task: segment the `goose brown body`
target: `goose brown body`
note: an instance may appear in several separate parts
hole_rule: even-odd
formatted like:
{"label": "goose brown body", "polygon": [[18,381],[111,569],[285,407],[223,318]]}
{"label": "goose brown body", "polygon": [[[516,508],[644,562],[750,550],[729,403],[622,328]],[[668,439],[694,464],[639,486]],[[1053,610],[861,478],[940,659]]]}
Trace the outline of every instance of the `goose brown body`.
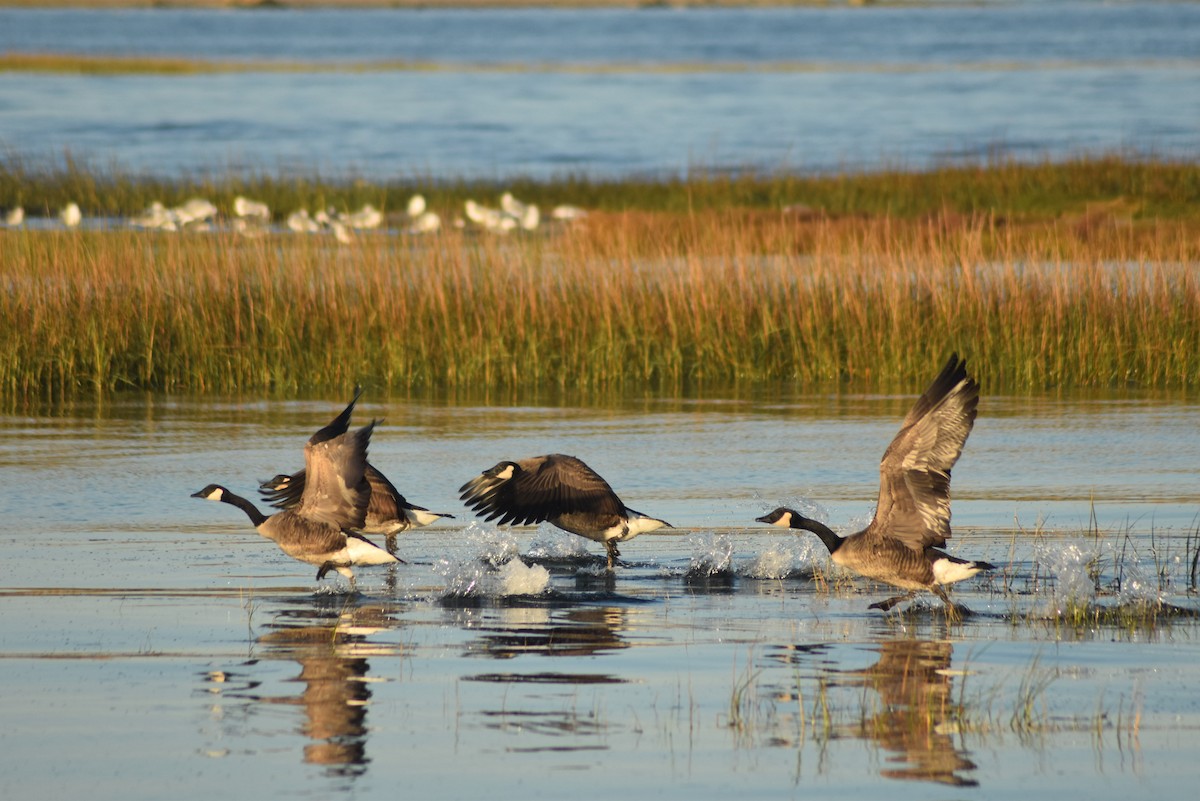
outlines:
{"label": "goose brown body", "polygon": [[815,532],[830,551],[832,561],[861,575],[911,591],[871,606],[887,610],[922,589],[935,593],[953,610],[942,586],[994,568],[991,564],[952,557],[941,549],[950,537],[950,475],[976,419],[979,395],[978,383],[967,373],[965,362],[953,354],[937,377],[910,410],[881,460],[879,500],[873,518],[864,531],[842,538],[822,523],[783,506],[756,520],[765,523]]}
{"label": "goose brown body", "polygon": [[606,545],[609,570],[613,568],[619,553],[616,544],[669,524],[626,507],[607,482],[579,458],[562,454],[550,454],[516,461],[502,461],[460,487],[461,499],[471,508],[489,520],[496,520],[500,524],[524,525],[545,521],[571,533]]}

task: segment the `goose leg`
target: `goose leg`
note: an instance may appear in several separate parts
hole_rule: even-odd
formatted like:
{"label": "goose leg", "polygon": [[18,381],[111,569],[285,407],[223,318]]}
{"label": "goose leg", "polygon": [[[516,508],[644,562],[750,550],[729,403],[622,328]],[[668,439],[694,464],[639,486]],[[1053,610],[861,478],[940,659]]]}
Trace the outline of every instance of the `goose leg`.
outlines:
{"label": "goose leg", "polygon": [[941,586],[935,584],[929,589],[945,604],[947,617],[951,619],[959,619],[962,615],[963,609],[951,601],[946,592]]}
{"label": "goose leg", "polygon": [[396,556],[397,544],[397,536],[394,532],[386,535],[386,549],[391,555]]}
{"label": "goose leg", "polygon": [[886,612],[899,603],[910,599],[914,597],[916,591],[911,591],[904,595],[892,597],[880,602],[873,603],[867,608],[872,609],[879,609]]}
{"label": "goose leg", "polygon": [[616,563],[620,555],[617,545],[617,541],[614,539],[604,541],[607,552],[607,569],[612,572]]}
{"label": "goose leg", "polygon": [[318,570],[316,576],[316,581],[321,581],[331,569],[335,569],[335,565],[330,562],[325,562]]}
{"label": "goose leg", "polygon": [[348,580],[350,592],[356,592],[356,581],[355,574],[349,566],[341,565],[334,565],[330,564],[329,567],[336,570],[340,574]]}

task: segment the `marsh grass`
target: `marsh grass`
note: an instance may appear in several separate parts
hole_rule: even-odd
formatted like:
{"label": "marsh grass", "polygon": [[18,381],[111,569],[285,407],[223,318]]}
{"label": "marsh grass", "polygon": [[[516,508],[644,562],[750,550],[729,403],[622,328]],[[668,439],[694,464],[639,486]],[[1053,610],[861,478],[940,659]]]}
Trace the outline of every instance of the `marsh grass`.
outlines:
{"label": "marsh grass", "polygon": [[[588,395],[642,391],[670,394],[788,382],[907,387],[953,349],[968,355],[988,391],[1080,386],[1195,387],[1200,370],[1200,278],[1194,270],[1200,238],[1189,220],[1049,219],[1016,224],[988,215],[937,214],[930,217],[798,215],[739,207],[716,209],[707,202],[694,211],[596,211],[584,224],[527,236],[495,237],[454,230],[422,240],[372,232],[343,247],[327,236],[148,233],[124,230],[84,231],[11,230],[0,233],[0,395],[9,405],[123,390],[293,393],[360,384],[400,391],[527,391],[537,388]],[[134,181],[115,192],[109,203],[140,207],[147,187]],[[378,187],[360,185],[339,202],[381,201]],[[298,192],[321,205],[331,200],[315,182]],[[70,187],[99,202],[107,183]]]}

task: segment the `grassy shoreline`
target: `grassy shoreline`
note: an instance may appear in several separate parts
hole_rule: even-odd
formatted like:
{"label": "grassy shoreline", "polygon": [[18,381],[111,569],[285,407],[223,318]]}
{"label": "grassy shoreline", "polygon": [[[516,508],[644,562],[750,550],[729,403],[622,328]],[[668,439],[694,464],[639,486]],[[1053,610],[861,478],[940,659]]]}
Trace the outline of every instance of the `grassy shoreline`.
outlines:
{"label": "grassy shoreline", "polygon": [[[0,230],[0,399],[8,406],[134,389],[197,392],[301,392],[364,383],[389,390],[548,389],[620,394],[642,388],[672,396],[711,386],[846,382],[861,386],[906,386],[954,349],[966,354],[992,391],[1076,387],[1190,388],[1200,384],[1200,166],[1109,160],[853,176],[700,177],[672,182],[572,180],[514,185],[517,195],[540,203],[573,202],[593,209],[585,223],[530,235],[503,237],[452,229],[430,239],[366,233],[347,246],[325,236],[43,230]],[[418,188],[448,220],[467,195],[494,202],[489,183],[379,185],[271,179],[250,186],[233,175],[195,184],[127,180],[112,194],[104,181],[77,171],[14,184],[10,170],[0,182],[0,206],[16,192],[55,198],[90,188],[115,214],[143,208],[147,198],[206,194],[225,210],[231,191],[266,197],[283,214],[296,205],[376,203],[395,210]],[[784,212],[784,201],[809,205]]]}

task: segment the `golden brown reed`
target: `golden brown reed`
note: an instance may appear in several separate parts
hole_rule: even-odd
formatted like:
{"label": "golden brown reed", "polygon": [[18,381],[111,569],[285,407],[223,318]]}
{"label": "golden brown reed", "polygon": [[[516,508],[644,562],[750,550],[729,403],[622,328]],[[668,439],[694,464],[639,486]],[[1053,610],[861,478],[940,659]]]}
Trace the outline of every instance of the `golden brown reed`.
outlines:
{"label": "golden brown reed", "polygon": [[1117,218],[1007,225],[988,217],[945,215],[906,221],[886,217],[833,219],[780,212],[707,211],[690,214],[659,212],[595,213],[581,226],[530,236],[496,237],[453,230],[422,240],[367,233],[345,247],[324,236],[23,230],[0,233],[0,395],[10,403],[132,388],[203,392],[341,389],[360,381],[391,389],[559,387],[587,391],[627,391],[642,384],[664,394],[737,383],[855,381],[879,386],[909,383],[952,350],[966,353],[991,389],[1056,386],[1196,386],[1200,370],[1200,282],[1195,269],[1199,244],[1186,223],[1131,223]]}

